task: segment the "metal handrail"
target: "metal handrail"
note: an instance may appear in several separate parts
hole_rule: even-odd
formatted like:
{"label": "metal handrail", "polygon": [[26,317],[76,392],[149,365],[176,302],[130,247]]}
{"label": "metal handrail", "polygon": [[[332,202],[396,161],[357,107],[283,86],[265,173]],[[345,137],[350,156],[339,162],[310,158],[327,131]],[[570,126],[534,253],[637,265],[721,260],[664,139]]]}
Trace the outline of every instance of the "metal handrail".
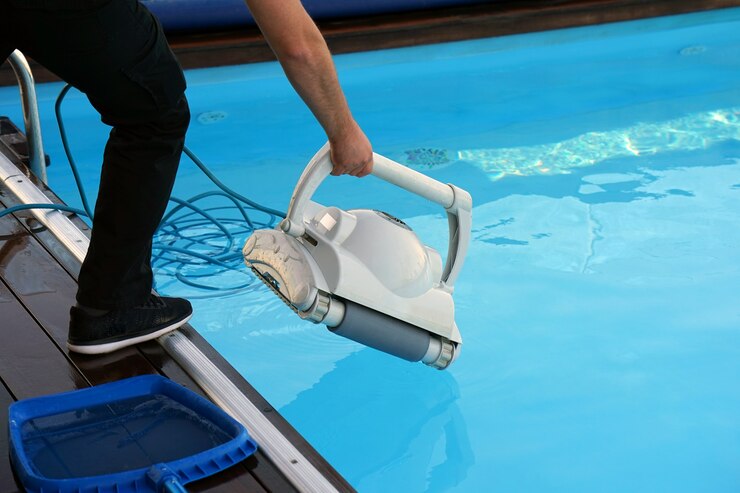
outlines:
{"label": "metal handrail", "polygon": [[24,55],[20,51],[16,50],[9,56],[8,60],[15,74],[19,85],[26,137],[28,145],[30,169],[43,183],[47,184],[46,164],[42,141],[40,122],[34,79],[29,65]]}

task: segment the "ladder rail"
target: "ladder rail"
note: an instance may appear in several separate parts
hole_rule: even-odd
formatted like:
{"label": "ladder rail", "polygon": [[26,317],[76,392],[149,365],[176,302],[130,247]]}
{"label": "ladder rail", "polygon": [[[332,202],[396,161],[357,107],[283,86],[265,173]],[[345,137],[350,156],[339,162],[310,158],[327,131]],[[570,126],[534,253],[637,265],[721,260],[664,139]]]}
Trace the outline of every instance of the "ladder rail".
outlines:
{"label": "ladder rail", "polygon": [[15,74],[19,86],[26,138],[28,143],[29,163],[31,172],[45,184],[47,184],[46,163],[42,140],[39,111],[34,79],[26,57],[18,50],[16,50],[7,58]]}

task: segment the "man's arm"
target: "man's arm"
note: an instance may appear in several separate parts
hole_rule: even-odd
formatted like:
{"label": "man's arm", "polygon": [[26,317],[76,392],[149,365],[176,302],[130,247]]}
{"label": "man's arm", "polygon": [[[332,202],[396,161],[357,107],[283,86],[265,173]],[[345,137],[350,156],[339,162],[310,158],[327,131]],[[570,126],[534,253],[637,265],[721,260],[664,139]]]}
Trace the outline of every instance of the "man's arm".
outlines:
{"label": "man's arm", "polygon": [[327,134],[331,148],[331,155],[334,166],[332,175],[349,174],[355,176],[365,176],[372,171],[372,148],[369,141],[352,116],[337,77],[336,71],[325,40],[299,0],[245,0],[259,27],[276,56],[292,85],[313,113]]}

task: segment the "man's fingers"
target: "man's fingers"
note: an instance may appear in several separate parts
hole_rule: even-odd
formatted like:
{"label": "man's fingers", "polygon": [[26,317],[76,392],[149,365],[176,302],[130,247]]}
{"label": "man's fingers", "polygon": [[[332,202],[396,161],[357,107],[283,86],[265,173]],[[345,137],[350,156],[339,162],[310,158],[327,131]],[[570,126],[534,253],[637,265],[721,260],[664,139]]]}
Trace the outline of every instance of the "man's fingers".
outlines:
{"label": "man's fingers", "polygon": [[374,162],[370,161],[363,166],[355,176],[358,177],[364,177],[372,173],[373,165],[373,163]]}
{"label": "man's fingers", "polygon": [[372,162],[371,162],[360,165],[348,173],[351,175],[357,177],[362,177],[366,176],[371,173],[372,169]]}
{"label": "man's fingers", "polygon": [[339,176],[344,174],[348,174],[352,176],[358,177],[362,177],[366,176],[372,172],[372,161],[371,161],[357,165],[350,166],[348,165],[342,165],[334,164],[332,170],[330,174],[334,176]]}
{"label": "man's fingers", "polygon": [[352,121],[350,125],[345,128],[333,138],[329,136],[331,148],[331,155],[333,166],[331,174],[335,176],[346,174],[357,177],[365,176],[371,172],[373,156],[371,144],[356,122]]}

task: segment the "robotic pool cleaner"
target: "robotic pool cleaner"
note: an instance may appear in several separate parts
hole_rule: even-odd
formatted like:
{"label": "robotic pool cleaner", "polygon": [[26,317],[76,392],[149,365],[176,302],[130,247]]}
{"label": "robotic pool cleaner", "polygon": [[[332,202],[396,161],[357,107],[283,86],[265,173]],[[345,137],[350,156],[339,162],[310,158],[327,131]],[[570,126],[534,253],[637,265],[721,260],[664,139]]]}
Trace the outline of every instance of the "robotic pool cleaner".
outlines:
{"label": "robotic pool cleaner", "polygon": [[309,162],[295,188],[286,217],[276,228],[255,231],[248,239],[243,250],[246,265],[290,307],[302,318],[326,325],[332,332],[409,361],[420,361],[439,369],[446,369],[459,354],[462,339],[454,319],[453,290],[467,251],[470,237],[472,200],[469,193],[451,184],[444,184],[375,153],[372,175],[443,206],[447,212],[450,233],[448,253],[444,268],[439,252],[421,242],[415,233],[404,222],[384,212],[366,209],[343,210],[332,206],[327,207],[310,200],[318,187],[332,171],[328,142]]}

